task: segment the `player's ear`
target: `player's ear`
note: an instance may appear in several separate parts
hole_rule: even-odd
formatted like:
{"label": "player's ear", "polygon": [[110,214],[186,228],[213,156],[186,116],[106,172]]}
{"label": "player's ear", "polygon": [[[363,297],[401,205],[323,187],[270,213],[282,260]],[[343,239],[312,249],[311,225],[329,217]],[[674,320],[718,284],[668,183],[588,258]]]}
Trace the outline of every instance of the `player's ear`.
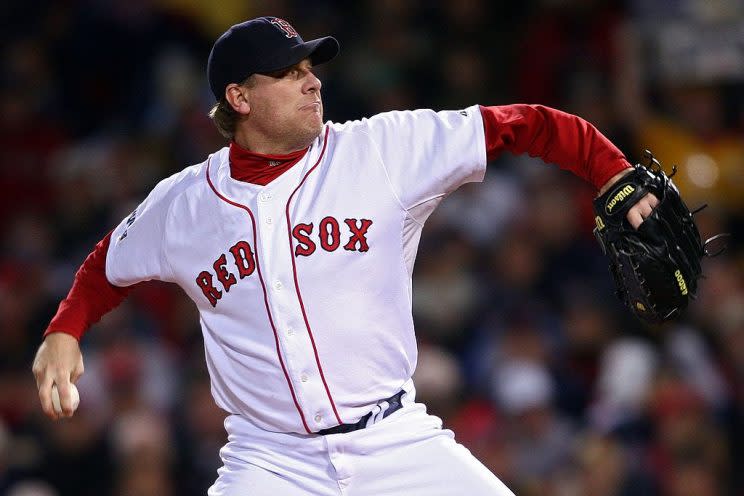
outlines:
{"label": "player's ear", "polygon": [[228,104],[239,114],[247,115],[250,111],[250,98],[249,91],[245,87],[235,83],[230,83],[225,90],[225,97]]}

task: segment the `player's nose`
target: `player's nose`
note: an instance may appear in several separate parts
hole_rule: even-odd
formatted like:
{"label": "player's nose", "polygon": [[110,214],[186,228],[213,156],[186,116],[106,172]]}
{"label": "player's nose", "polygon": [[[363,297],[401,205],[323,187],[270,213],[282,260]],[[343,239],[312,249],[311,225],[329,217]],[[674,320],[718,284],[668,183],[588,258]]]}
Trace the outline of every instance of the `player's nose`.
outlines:
{"label": "player's nose", "polygon": [[322,83],[318,77],[310,71],[308,71],[305,83],[303,89],[305,93],[312,92],[319,92],[322,86]]}

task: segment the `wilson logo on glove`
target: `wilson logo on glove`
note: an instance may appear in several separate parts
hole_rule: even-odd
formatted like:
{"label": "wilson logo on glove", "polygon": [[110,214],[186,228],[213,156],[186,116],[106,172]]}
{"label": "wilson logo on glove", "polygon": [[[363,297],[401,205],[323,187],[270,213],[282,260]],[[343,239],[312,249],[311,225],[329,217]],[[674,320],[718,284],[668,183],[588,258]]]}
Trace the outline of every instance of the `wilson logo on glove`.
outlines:
{"label": "wilson logo on glove", "polygon": [[605,210],[607,215],[612,215],[612,211],[617,204],[622,204],[622,202],[630,197],[632,193],[636,190],[632,185],[628,184],[620,187],[620,191],[616,193],[606,205]]}

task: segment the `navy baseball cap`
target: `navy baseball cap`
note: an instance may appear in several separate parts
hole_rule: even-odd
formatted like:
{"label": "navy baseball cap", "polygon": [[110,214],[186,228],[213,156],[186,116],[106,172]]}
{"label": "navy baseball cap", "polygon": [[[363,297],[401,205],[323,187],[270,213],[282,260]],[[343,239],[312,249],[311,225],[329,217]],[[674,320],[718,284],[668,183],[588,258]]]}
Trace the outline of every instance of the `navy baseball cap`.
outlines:
{"label": "navy baseball cap", "polygon": [[314,66],[332,60],[339,52],[340,46],[336,39],[329,36],[305,42],[293,27],[285,20],[275,17],[261,17],[234,25],[219,37],[213,46],[208,60],[207,71],[210,87],[216,99],[221,100],[228,84],[241,82],[251,75],[257,73],[268,73],[289,67],[309,56]]}

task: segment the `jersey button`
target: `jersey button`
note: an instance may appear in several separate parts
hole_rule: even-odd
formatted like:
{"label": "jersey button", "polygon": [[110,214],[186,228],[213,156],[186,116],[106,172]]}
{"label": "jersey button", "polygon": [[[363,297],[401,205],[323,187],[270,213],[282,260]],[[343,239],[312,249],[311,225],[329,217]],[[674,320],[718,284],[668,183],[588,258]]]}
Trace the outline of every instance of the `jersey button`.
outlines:
{"label": "jersey button", "polygon": [[271,216],[267,216],[269,217],[266,217],[265,222],[267,225],[271,225],[273,222],[273,218]]}
{"label": "jersey button", "polygon": [[320,422],[322,420],[322,416],[320,414],[316,414],[314,418],[316,422]]}
{"label": "jersey button", "polygon": [[305,383],[308,381],[308,376],[306,374],[302,374],[301,377],[300,376],[302,382]]}
{"label": "jersey button", "polygon": [[275,281],[274,283],[274,287],[277,291],[281,290],[283,286],[281,282],[281,281]]}
{"label": "jersey button", "polygon": [[263,192],[259,194],[259,198],[262,202],[266,202],[270,200],[272,196],[271,195],[270,193]]}
{"label": "jersey button", "polygon": [[289,337],[290,336],[294,335],[294,329],[292,328],[288,328],[286,329],[286,333]]}

